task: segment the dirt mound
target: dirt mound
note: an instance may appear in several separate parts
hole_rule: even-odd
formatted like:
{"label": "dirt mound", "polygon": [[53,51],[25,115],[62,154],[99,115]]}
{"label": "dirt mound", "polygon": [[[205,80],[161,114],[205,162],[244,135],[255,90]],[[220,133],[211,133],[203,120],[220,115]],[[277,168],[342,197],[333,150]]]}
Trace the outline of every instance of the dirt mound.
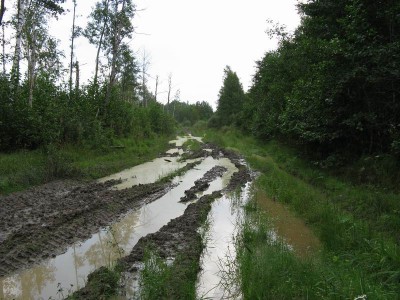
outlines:
{"label": "dirt mound", "polygon": [[185,191],[185,196],[180,198],[180,202],[187,202],[193,200],[197,198],[196,193],[203,191],[205,191],[209,186],[210,182],[214,180],[218,177],[221,177],[227,170],[228,169],[222,166],[215,166],[204,174],[203,177],[195,181],[195,185],[188,190]]}

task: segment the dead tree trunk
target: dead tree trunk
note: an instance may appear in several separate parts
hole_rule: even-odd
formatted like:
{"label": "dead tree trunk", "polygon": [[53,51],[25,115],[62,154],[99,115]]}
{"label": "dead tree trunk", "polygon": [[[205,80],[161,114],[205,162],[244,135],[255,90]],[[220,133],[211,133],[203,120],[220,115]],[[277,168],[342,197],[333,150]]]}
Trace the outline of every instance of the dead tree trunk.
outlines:
{"label": "dead tree trunk", "polygon": [[79,62],[77,61],[76,60],[75,65],[76,78],[75,81],[75,89],[76,95],[78,95],[80,83],[80,73]]}

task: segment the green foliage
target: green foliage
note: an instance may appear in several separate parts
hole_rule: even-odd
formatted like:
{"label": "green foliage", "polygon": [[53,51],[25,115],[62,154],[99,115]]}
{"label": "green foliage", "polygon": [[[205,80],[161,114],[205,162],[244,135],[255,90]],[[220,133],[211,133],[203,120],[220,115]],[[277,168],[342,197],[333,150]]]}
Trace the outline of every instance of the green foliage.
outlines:
{"label": "green foliage", "polygon": [[382,285],[374,283],[372,278],[368,274],[352,269],[347,262],[336,256],[319,257],[302,259],[293,254],[282,239],[274,239],[272,235],[266,234],[273,229],[269,222],[270,216],[264,213],[250,201],[246,208],[246,221],[242,228],[240,237],[237,242],[239,271],[244,299],[354,299],[363,295],[375,299],[386,299],[395,298],[396,294],[394,286],[387,289]]}
{"label": "green foliage", "polygon": [[154,103],[145,108],[133,103],[121,100],[117,89],[108,105],[106,114],[101,114],[104,97],[99,99],[94,95],[92,86],[85,87],[70,99],[66,91],[55,85],[47,75],[38,75],[36,82],[36,87],[33,94],[34,98],[32,107],[24,100],[28,92],[28,84],[23,84],[18,98],[14,99],[11,94],[11,83],[6,77],[2,77],[0,84],[0,92],[2,96],[0,104],[1,109],[0,132],[0,150],[12,150],[24,148],[32,149],[54,143],[59,144],[68,143],[89,144],[95,147],[101,146],[105,147],[111,144],[114,137],[123,137],[132,136],[136,138],[144,138],[156,134],[171,134],[174,129],[174,120],[164,112],[160,104]]}
{"label": "green foliage", "polygon": [[85,287],[69,296],[65,299],[73,300],[84,299],[92,300],[99,299],[109,299],[116,296],[118,292],[119,288],[120,281],[122,269],[121,265],[116,265],[115,267],[109,268],[103,266],[99,268],[88,276],[88,279]]}
{"label": "green foliage", "polygon": [[186,253],[178,255],[173,262],[168,262],[153,251],[147,249],[145,253],[144,262],[144,268],[141,272],[140,277],[140,299],[196,299],[196,286],[197,274],[199,270],[199,258],[202,247],[198,245],[196,245],[198,256],[193,253]]}
{"label": "green foliage", "polygon": [[140,278],[141,293],[140,298],[143,299],[163,299],[167,295],[168,287],[168,282],[170,278],[173,274],[171,274],[171,269],[165,261],[151,251],[146,251],[144,259],[144,269],[141,271]]}
{"label": "green foliage", "polygon": [[[133,29],[132,19],[135,13],[135,5],[129,0],[99,1],[91,15],[84,36],[88,38],[89,42],[98,46],[95,74],[92,82],[85,86],[79,86],[79,75],[77,71],[75,86],[72,90],[72,82],[65,83],[61,58],[64,54],[58,49],[57,40],[49,36],[46,28],[47,20],[51,15],[55,17],[63,11],[60,5],[65,0],[35,1],[26,6],[18,5],[18,19],[14,26],[16,33],[16,46],[12,69],[9,74],[5,71],[0,77],[0,151],[12,151],[20,149],[48,149],[49,145],[56,147],[67,144],[72,144],[107,149],[115,138],[130,137],[137,140],[153,137],[155,135],[168,135],[173,132],[175,125],[173,118],[164,111],[161,105],[154,101],[146,107],[140,106],[137,88],[138,68],[133,50],[122,39],[132,37]],[[22,61],[22,53],[27,61],[28,68],[25,77],[21,77],[19,65]],[[57,159],[50,163],[57,169],[60,161]],[[104,61],[98,57],[108,58],[108,65],[103,65]],[[60,175],[59,169],[56,173]]]}
{"label": "green foliage", "polygon": [[239,121],[239,116],[241,112],[243,104],[244,98],[244,93],[243,88],[236,73],[231,70],[228,65],[224,70],[224,74],[223,85],[220,90],[219,95],[217,111],[216,113],[217,117],[212,121],[211,126],[221,126],[233,124]]}
{"label": "green foliage", "polygon": [[301,24],[292,37],[278,29],[280,40],[279,48],[275,51],[268,52],[257,65],[257,70],[241,116],[243,128],[262,138],[279,137],[291,142],[295,142],[317,158],[325,158],[334,153],[339,152],[349,157],[375,153],[392,153],[398,156],[400,113],[399,99],[400,81],[399,65],[400,57],[400,35],[398,31],[399,22],[400,5],[391,1],[380,2],[356,0],[346,1],[314,0],[299,4],[302,20]]}
{"label": "green foliage", "polygon": [[275,142],[262,143],[251,137],[242,135],[237,131],[229,129],[222,132],[209,131],[204,141],[213,141],[228,147],[239,149],[245,156],[251,167],[261,172],[257,184],[268,196],[289,206],[315,230],[324,245],[323,255],[310,262],[300,262],[273,240],[269,240],[265,233],[268,229],[263,216],[257,215],[245,218],[249,223],[245,230],[243,244],[239,248],[244,256],[240,258],[245,273],[242,284],[247,299],[275,298],[279,299],[306,298],[308,294],[310,298],[353,298],[358,295],[365,294],[374,299],[390,299],[399,294],[400,258],[399,246],[400,232],[400,195],[387,190],[363,185],[354,185],[336,177],[300,158],[296,152]]}
{"label": "green foliage", "polygon": [[208,102],[204,101],[201,102],[199,101],[194,104],[191,104],[174,100],[169,105],[165,105],[165,109],[170,112],[170,113],[175,119],[179,123],[185,126],[192,126],[197,122],[202,120],[206,121],[213,115],[213,111],[211,107]]}

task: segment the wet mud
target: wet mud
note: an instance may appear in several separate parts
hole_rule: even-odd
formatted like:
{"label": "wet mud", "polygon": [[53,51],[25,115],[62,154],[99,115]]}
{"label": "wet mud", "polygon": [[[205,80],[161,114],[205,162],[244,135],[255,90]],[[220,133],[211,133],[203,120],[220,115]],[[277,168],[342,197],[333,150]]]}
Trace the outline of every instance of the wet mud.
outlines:
{"label": "wet mud", "polygon": [[[155,183],[139,184],[123,190],[112,188],[121,183],[121,180],[111,180],[103,182],[81,183],[70,181],[58,181],[0,198],[1,208],[0,213],[0,277],[4,276],[65,252],[66,248],[78,241],[85,240],[101,228],[109,225],[128,212],[158,199],[167,193],[175,186],[168,180],[159,180]],[[239,169],[230,178],[229,182],[223,189],[201,197],[198,195],[210,188],[228,170],[222,166],[215,166],[208,171],[189,188],[185,192],[185,196],[181,198],[177,197],[176,202],[191,200],[200,197],[197,201],[188,205],[183,215],[172,220],[158,231],[142,237],[126,257],[120,259],[119,263],[127,274],[135,274],[138,264],[142,263],[144,250],[151,246],[162,258],[185,257],[179,261],[182,265],[199,261],[202,250],[199,228],[206,218],[212,202],[225,192],[234,190],[251,180],[251,174],[242,157],[236,153],[210,144],[202,144],[201,149],[190,154],[184,159],[190,159],[210,156],[216,159],[227,158]],[[195,167],[200,162],[186,162],[185,166],[176,171],[174,177]],[[77,292],[77,298],[86,299],[90,289],[90,283],[85,287]],[[89,277],[89,281],[96,280],[96,271]],[[176,151],[170,151],[171,159],[175,159]],[[175,148],[180,149],[180,139]]]}
{"label": "wet mud", "polygon": [[[213,145],[203,145],[208,148],[212,147],[212,151],[207,153],[217,158],[226,157],[230,159],[239,170],[232,175],[231,179],[226,188],[201,197],[195,202],[188,205],[184,212],[180,217],[173,219],[156,232],[140,238],[129,254],[118,261],[117,265],[125,277],[122,290],[121,297],[132,298],[138,297],[137,292],[137,287],[139,274],[144,262],[146,251],[150,250],[165,260],[173,262],[174,276],[170,283],[170,289],[166,298],[177,299],[181,298],[179,284],[186,281],[189,274],[186,273],[193,271],[193,265],[199,264],[196,272],[200,271],[199,261],[204,249],[200,229],[204,223],[215,199],[219,198],[223,196],[223,192],[235,190],[243,186],[252,179],[251,172],[244,163],[243,157],[231,151],[226,151],[222,152],[221,149]],[[86,286],[73,295],[74,299],[87,299],[93,292],[92,287],[97,286],[104,272],[98,272],[91,275]],[[224,167],[214,167],[196,182],[204,182],[211,181],[227,171]],[[190,190],[195,190],[194,186]]]}
{"label": "wet mud", "polygon": [[207,190],[210,185],[210,182],[214,180],[218,177],[221,177],[227,170],[228,169],[222,166],[215,166],[204,174],[203,177],[195,181],[195,185],[188,190],[185,191],[185,196],[180,198],[180,202],[187,202],[193,200],[197,198],[197,193],[200,192]]}
{"label": "wet mud", "polygon": [[115,180],[103,183],[94,183],[79,185],[67,182],[55,182],[23,192],[0,198],[3,207],[0,213],[0,277],[12,272],[64,252],[67,246],[75,242],[89,237],[100,228],[108,225],[120,216],[130,210],[157,199],[169,191],[171,184],[167,183],[160,183],[140,185],[127,189],[119,191],[108,189],[117,182]]}

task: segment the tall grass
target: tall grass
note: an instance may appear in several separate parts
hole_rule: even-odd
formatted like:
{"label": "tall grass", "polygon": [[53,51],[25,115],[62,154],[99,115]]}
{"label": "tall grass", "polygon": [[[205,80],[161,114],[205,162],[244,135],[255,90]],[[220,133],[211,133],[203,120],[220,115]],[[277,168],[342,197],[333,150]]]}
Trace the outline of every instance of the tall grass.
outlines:
{"label": "tall grass", "polygon": [[395,299],[397,294],[393,291],[387,291],[381,286],[376,284],[363,273],[353,269],[348,269],[336,260],[325,260],[317,258],[300,259],[293,254],[282,239],[276,239],[271,233],[272,227],[268,221],[269,217],[255,207],[253,201],[246,207],[246,221],[243,226],[237,246],[238,252],[238,262],[242,291],[244,299],[352,299],[364,295],[368,295],[368,299]]}
{"label": "tall grass", "polygon": [[199,268],[199,262],[198,257],[185,254],[178,255],[173,262],[168,262],[153,251],[148,249],[145,251],[144,262],[144,267],[140,274],[140,299],[146,300],[159,299],[196,299],[196,281]]}
{"label": "tall grass", "polygon": [[[263,143],[252,138],[244,136],[226,127],[223,132],[208,131],[206,139],[238,150],[244,154],[251,166],[261,172],[258,182],[258,188],[263,189],[269,197],[286,204],[307,222],[315,231],[324,245],[324,250],[316,266],[308,265],[289,255],[278,246],[267,241],[264,222],[255,223],[257,231],[244,233],[244,242],[248,241],[251,245],[243,245],[243,249],[254,247],[252,255],[258,254],[255,259],[251,259],[251,252],[243,261],[242,268],[246,269],[247,263],[250,271],[259,267],[268,270],[271,260],[281,261],[280,267],[291,271],[286,273],[287,279],[294,284],[295,290],[303,285],[307,288],[309,279],[315,285],[314,276],[318,282],[330,281],[321,289],[332,292],[323,294],[323,298],[352,298],[363,292],[373,299],[396,299],[400,293],[400,252],[399,248],[400,234],[400,195],[387,190],[363,185],[355,185],[338,178],[302,159],[294,151],[275,142]],[[250,273],[243,273],[243,285],[249,279],[249,291],[254,286],[266,287],[275,293],[268,296],[272,299],[311,298],[320,296],[316,294],[309,294],[309,289],[298,294],[289,294],[284,291],[290,290],[281,279],[275,282],[280,286],[268,287],[273,279]],[[265,295],[261,293],[259,298],[246,297],[250,299],[262,299]],[[275,270],[271,270],[270,276],[274,277]],[[300,272],[304,278],[299,282]],[[258,216],[259,220],[265,218]]]}

